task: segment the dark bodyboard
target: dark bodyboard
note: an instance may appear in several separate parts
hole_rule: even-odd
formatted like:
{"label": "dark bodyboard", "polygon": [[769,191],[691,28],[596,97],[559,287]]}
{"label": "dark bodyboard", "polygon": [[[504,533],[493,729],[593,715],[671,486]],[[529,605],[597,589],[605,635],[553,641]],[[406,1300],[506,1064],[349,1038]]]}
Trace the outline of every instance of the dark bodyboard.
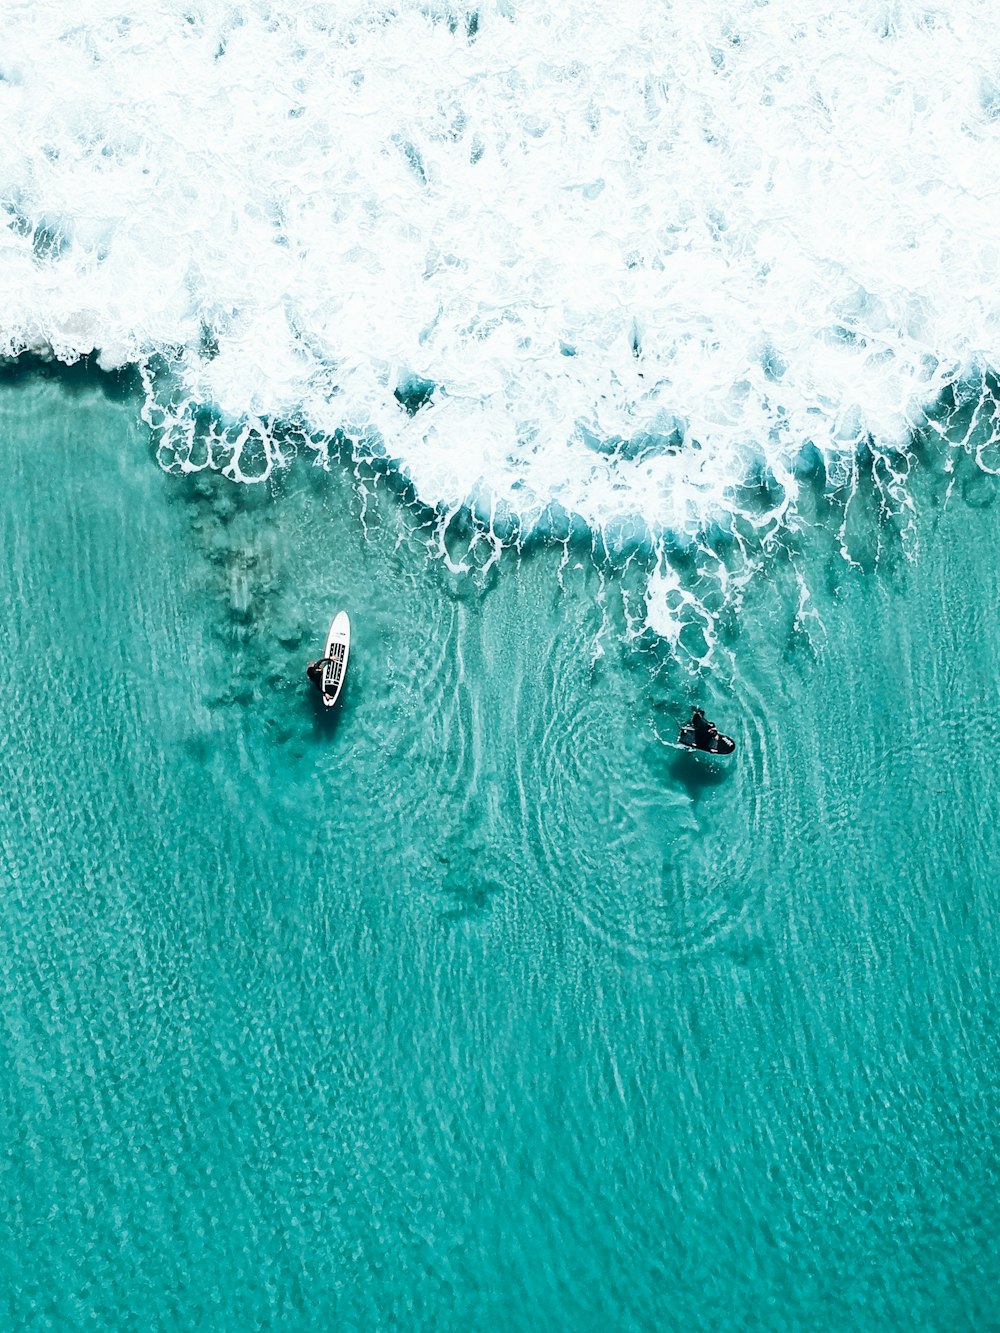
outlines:
{"label": "dark bodyboard", "polygon": [[735,750],[735,742],[733,738],[720,734],[715,738],[716,748],[710,749],[700,747],[695,744],[694,729],[690,726],[681,727],[679,738],[679,743],[684,746],[700,753],[715,755],[729,755]]}

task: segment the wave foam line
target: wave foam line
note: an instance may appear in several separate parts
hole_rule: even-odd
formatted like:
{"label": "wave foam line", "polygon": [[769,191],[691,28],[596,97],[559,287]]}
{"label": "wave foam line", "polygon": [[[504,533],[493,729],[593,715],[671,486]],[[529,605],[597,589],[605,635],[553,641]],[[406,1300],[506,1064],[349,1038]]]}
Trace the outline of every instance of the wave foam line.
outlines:
{"label": "wave foam line", "polygon": [[597,531],[639,531],[676,540],[734,512],[747,477],[767,475],[794,505],[796,459],[810,446],[834,469],[866,442],[898,450],[948,385],[1000,361],[996,210],[1000,160],[1000,34],[986,5],[737,0],[686,5],[577,3],[561,14],[542,3],[396,4],[166,3],[130,19],[110,0],[8,5],[0,64],[0,351],[44,350],[68,361],[97,350],[107,368],[164,356],[173,369],[169,392],[148,372],[150,409],[182,463],[197,409],[206,403],[239,427],[218,434],[233,476],[263,475],[277,458],[268,422],[295,421],[317,441],[341,432],[376,444],[431,506],[517,516],[523,530],[555,507]]}

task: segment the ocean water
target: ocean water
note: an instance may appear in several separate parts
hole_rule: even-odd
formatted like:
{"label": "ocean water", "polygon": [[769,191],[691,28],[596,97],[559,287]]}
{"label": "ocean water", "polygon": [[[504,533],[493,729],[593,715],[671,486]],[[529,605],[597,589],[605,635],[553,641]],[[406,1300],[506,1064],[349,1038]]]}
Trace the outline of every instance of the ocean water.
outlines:
{"label": "ocean water", "polygon": [[[0,988],[3,1049],[0,1326],[15,1329],[977,1329],[999,1327],[996,794],[998,593],[1000,36],[986,4],[703,0],[682,6],[413,3],[197,0],[123,9],[117,0],[17,0],[4,6],[0,52],[0,682]],[[355,631],[346,695],[332,716],[318,709],[302,670],[342,605]],[[725,765],[676,748],[677,724],[698,703],[738,742]]]}
{"label": "ocean water", "polygon": [[[123,10],[117,0],[7,4],[0,67],[0,349],[149,366],[144,391],[165,461],[264,477],[283,455],[289,427],[322,458],[346,436],[358,457],[384,459],[446,521],[472,509],[491,541],[580,527],[620,552],[638,540],[672,549],[717,527],[759,529],[739,504],[740,486],[764,474],[781,490],[765,529],[794,519],[803,450],[845,481],[859,446],[893,456],[951,387],[977,398],[1000,363],[1000,327],[994,295],[1000,267],[993,182],[1000,172],[1000,35],[983,0],[915,4],[708,0],[682,6],[576,3],[560,15],[536,0],[401,4],[204,0]],[[425,406],[405,416],[396,395]]]}
{"label": "ocean water", "polygon": [[[8,1329],[990,1328],[998,1322],[997,850],[998,483],[965,456],[929,446],[911,474],[909,522],[884,517],[875,483],[861,481],[846,518],[814,484],[808,527],[745,591],[741,614],[721,619],[714,668],[697,678],[663,639],[628,635],[629,575],[605,577],[586,544],[536,547],[478,574],[453,572],[425,552],[431,524],[384,482],[297,463],[264,488],[163,472],[129,384],[29,368],[0,384],[3,709],[0,713],[3,1224],[0,1239],[0,1319]],[[343,706],[326,716],[302,676],[333,607],[350,606],[356,633]],[[725,764],[675,749],[673,724],[697,698],[739,741]]]}

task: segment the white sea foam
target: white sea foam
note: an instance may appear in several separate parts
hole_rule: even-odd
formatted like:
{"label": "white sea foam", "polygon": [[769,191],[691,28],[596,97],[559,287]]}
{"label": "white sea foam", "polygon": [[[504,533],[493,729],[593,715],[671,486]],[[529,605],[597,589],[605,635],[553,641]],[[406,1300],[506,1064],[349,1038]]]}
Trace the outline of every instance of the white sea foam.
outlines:
{"label": "white sea foam", "polygon": [[[522,529],[556,507],[595,530],[683,538],[734,508],[734,486],[764,468],[794,511],[794,461],[809,442],[833,464],[870,436],[878,447],[898,448],[945,386],[980,366],[1000,367],[1000,35],[986,4],[713,0],[672,6],[587,0],[557,9],[533,0],[463,4],[197,0],[127,8],[107,0],[5,5],[0,63],[0,326],[0,352],[43,347],[68,360],[97,349],[108,367],[165,354],[181,393],[148,376],[158,421],[183,458],[193,405],[210,404],[244,433],[234,475],[266,471],[272,423],[295,419],[320,436],[342,428],[392,459],[427,504],[520,516]],[[416,377],[438,386],[429,404],[407,416],[393,392]]]}

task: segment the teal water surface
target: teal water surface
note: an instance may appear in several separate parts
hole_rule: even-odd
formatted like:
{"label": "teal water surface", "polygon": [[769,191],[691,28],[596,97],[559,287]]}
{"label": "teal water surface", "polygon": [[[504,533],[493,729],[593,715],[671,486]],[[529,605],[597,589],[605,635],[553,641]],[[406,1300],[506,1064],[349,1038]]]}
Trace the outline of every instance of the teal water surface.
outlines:
{"label": "teal water surface", "polygon": [[[650,639],[628,642],[622,589],[573,548],[533,551],[477,578],[425,558],[426,529],[386,486],[295,464],[271,489],[163,474],[130,399],[86,377],[25,375],[0,385],[2,681],[2,1190],[0,1322],[10,1329],[982,1329],[1000,1324],[996,765],[1000,555],[995,480],[931,454],[911,476],[918,516],[905,536],[861,493],[847,517],[819,498],[794,550],[779,547],[728,619],[713,670],[694,678]],[[323,716],[302,675],[335,609],[349,607],[356,632],[343,707]],[[739,742],[726,766],[674,749],[674,719],[699,699]]]}

